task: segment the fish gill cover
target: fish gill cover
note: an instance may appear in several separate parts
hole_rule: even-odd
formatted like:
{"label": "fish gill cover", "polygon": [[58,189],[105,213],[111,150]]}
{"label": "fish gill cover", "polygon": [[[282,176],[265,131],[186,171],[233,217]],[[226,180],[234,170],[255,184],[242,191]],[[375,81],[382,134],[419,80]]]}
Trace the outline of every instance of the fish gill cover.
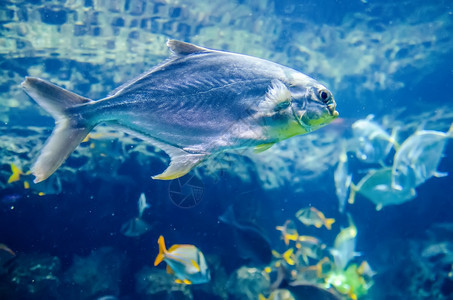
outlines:
{"label": "fish gill cover", "polygon": [[[452,145],[448,131],[453,121],[451,106],[453,9],[450,1],[317,1],[265,0],[225,1],[132,0],[116,1],[77,0],[73,1],[3,1],[0,10],[0,299],[162,299],[179,296],[185,299],[256,299],[277,294],[280,288],[288,290],[294,299],[311,299],[323,291],[331,298],[370,299],[448,299],[452,297],[453,226],[450,213],[453,203],[452,176]],[[315,78],[333,92],[341,116],[323,129],[278,143],[261,153],[242,149],[221,153],[203,162],[185,177],[168,182],[150,179],[168,166],[170,158],[159,148],[109,127],[97,126],[53,176],[35,185],[29,170],[54,126],[51,117],[28,98],[19,85],[27,75],[42,78],[91,99],[102,99],[117,87],[166,59],[171,54],[166,46],[167,39],[177,39],[205,47],[245,54],[282,64]],[[159,252],[157,240],[161,234],[169,244],[195,245],[204,256],[211,275],[209,283],[191,285],[175,283],[175,276],[152,264]],[[313,206],[327,217],[336,219],[331,229],[308,226],[298,220],[296,212]],[[237,223],[258,233],[253,239],[240,238],[243,232],[218,220],[232,206]],[[443,138],[432,145],[427,137],[399,153],[405,142],[424,135],[425,130]],[[272,247],[272,262],[264,264],[240,254],[246,249],[258,257],[267,257]],[[137,214],[137,201],[143,192],[151,207]],[[395,169],[403,170],[402,189],[395,189]],[[364,120],[368,129],[357,135],[353,123]],[[178,270],[178,274],[201,269],[188,260],[188,270]],[[405,153],[414,161],[398,159]]]}

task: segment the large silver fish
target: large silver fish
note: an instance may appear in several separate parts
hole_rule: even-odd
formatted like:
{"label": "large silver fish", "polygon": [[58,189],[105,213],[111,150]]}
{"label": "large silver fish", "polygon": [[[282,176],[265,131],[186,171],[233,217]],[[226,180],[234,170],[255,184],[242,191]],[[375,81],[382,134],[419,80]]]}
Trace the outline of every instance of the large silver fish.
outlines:
{"label": "large silver fish", "polygon": [[174,54],[167,60],[119,88],[106,98],[96,101],[82,97],[38,78],[28,77],[21,85],[32,98],[55,118],[57,125],[32,168],[36,183],[45,180],[57,169],[96,125],[103,123],[114,125],[149,142],[165,151],[171,157],[171,163],[163,173],[152,178],[158,179],[173,179],[182,176],[210,155],[231,149],[254,147],[259,151],[264,151],[275,143],[293,136],[310,132],[327,124],[338,116],[336,104],[330,91],[312,78],[294,70],[269,61],[249,56],[208,49],[184,42],[169,40],[167,44]]}

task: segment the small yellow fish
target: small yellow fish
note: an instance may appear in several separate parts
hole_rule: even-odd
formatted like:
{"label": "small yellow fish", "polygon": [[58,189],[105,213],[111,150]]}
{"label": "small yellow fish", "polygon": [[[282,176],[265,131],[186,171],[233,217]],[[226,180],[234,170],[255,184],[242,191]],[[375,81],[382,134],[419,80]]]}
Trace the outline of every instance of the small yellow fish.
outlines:
{"label": "small yellow fish", "polygon": [[335,219],[331,218],[326,218],[322,212],[313,207],[310,207],[299,210],[296,214],[296,217],[304,224],[308,226],[313,224],[316,228],[320,228],[324,225],[329,231],[331,229],[332,225],[335,221]]}
{"label": "small yellow fish", "polygon": [[289,246],[289,241],[297,241],[299,235],[298,234],[295,223],[291,220],[287,220],[283,226],[277,226],[276,229],[282,232],[282,238],[287,246],[288,244]]}
{"label": "small yellow fish", "polygon": [[358,233],[357,228],[352,220],[352,219],[349,214],[348,216],[349,222],[349,226],[341,230],[340,232],[337,236],[334,243],[336,249],[342,247],[341,245],[355,239]]}
{"label": "small yellow fish", "polygon": [[307,264],[309,263],[308,258],[312,258],[317,260],[321,258],[323,254],[323,252],[326,247],[326,245],[324,244],[318,239],[314,237],[310,236],[300,236],[297,243],[296,244],[296,248],[298,249],[296,253],[296,257],[302,257],[303,261]]}
{"label": "small yellow fish", "polygon": [[294,249],[292,248],[290,248],[287,250],[282,254],[278,253],[277,251],[273,250],[272,251],[273,256],[278,259],[283,259],[287,264],[292,266],[296,264],[296,263],[294,260],[294,253],[293,255]]}
{"label": "small yellow fish", "polygon": [[372,270],[372,269],[368,262],[367,261],[363,261],[357,269],[358,274],[366,278],[370,278],[377,274],[376,273],[376,272]]}
{"label": "small yellow fish", "polygon": [[177,279],[175,280],[177,283],[192,284],[198,284],[205,283],[210,281],[210,273],[203,254],[198,248],[193,245],[174,245],[167,250],[165,244],[163,236],[160,236],[158,240],[159,248],[159,253],[156,258],[154,263],[155,267],[163,261],[167,262],[167,272],[175,275]]}
{"label": "small yellow fish", "polygon": [[334,247],[330,249],[330,252],[334,258],[337,269],[344,270],[350,261],[355,257],[361,255],[360,253],[355,251],[356,243],[356,239],[358,232],[356,227],[350,215],[348,213],[349,226],[341,230],[336,237],[334,243]]}
{"label": "small yellow fish", "polygon": [[298,280],[302,280],[315,283],[320,279],[322,279],[326,277],[328,273],[332,270],[333,266],[333,264],[329,259],[328,257],[324,257],[323,259],[319,261],[316,265],[312,265],[307,267],[301,268],[298,275],[299,276]]}

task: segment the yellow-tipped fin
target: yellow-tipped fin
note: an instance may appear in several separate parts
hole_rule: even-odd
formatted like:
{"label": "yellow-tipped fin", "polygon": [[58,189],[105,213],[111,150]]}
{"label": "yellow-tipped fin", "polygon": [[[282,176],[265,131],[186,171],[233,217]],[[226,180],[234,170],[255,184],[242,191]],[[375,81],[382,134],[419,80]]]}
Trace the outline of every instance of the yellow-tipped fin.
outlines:
{"label": "yellow-tipped fin", "polygon": [[446,134],[450,137],[453,137],[453,122],[450,126],[450,127]]}
{"label": "yellow-tipped fin", "polygon": [[331,230],[332,226],[332,225],[335,221],[335,219],[333,218],[329,218],[325,220],[325,227],[329,230]]}
{"label": "yellow-tipped fin", "polygon": [[162,236],[161,235],[158,239],[159,251],[159,253],[156,258],[154,264],[154,266],[156,266],[162,262],[164,258],[167,251],[165,245],[164,237]]}
{"label": "yellow-tipped fin", "polygon": [[179,279],[175,279],[175,283],[179,284],[183,284],[184,283],[183,280]]}
{"label": "yellow-tipped fin", "polygon": [[8,182],[9,183],[15,182],[19,180],[20,180],[20,175],[22,175],[24,174],[15,164],[11,163],[11,167],[12,175],[9,177]]}
{"label": "yellow-tipped fin", "polygon": [[30,185],[28,181],[24,181],[24,189],[29,189],[30,187]]}

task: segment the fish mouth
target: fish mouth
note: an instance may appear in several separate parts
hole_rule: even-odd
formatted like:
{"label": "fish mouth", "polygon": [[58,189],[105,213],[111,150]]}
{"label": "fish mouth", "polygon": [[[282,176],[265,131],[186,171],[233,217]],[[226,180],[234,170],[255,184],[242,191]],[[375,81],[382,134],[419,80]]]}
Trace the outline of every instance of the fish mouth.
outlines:
{"label": "fish mouth", "polygon": [[299,125],[307,132],[311,132],[322,126],[326,125],[339,116],[339,112],[336,109],[336,102],[332,100],[322,106],[317,103],[311,105],[306,101],[304,101],[300,108],[293,105],[291,105],[291,109],[294,117]]}
{"label": "fish mouth", "polygon": [[327,105],[327,108],[330,113],[332,117],[337,118],[339,115],[338,111],[334,110],[336,109],[336,103],[334,102],[335,103],[331,103]]}
{"label": "fish mouth", "polygon": [[306,132],[310,132],[329,123],[333,120],[337,118],[339,115],[338,111],[335,110],[335,105],[327,107],[325,113],[312,119],[309,112],[307,110],[297,111],[293,110],[293,114],[298,123]]}

